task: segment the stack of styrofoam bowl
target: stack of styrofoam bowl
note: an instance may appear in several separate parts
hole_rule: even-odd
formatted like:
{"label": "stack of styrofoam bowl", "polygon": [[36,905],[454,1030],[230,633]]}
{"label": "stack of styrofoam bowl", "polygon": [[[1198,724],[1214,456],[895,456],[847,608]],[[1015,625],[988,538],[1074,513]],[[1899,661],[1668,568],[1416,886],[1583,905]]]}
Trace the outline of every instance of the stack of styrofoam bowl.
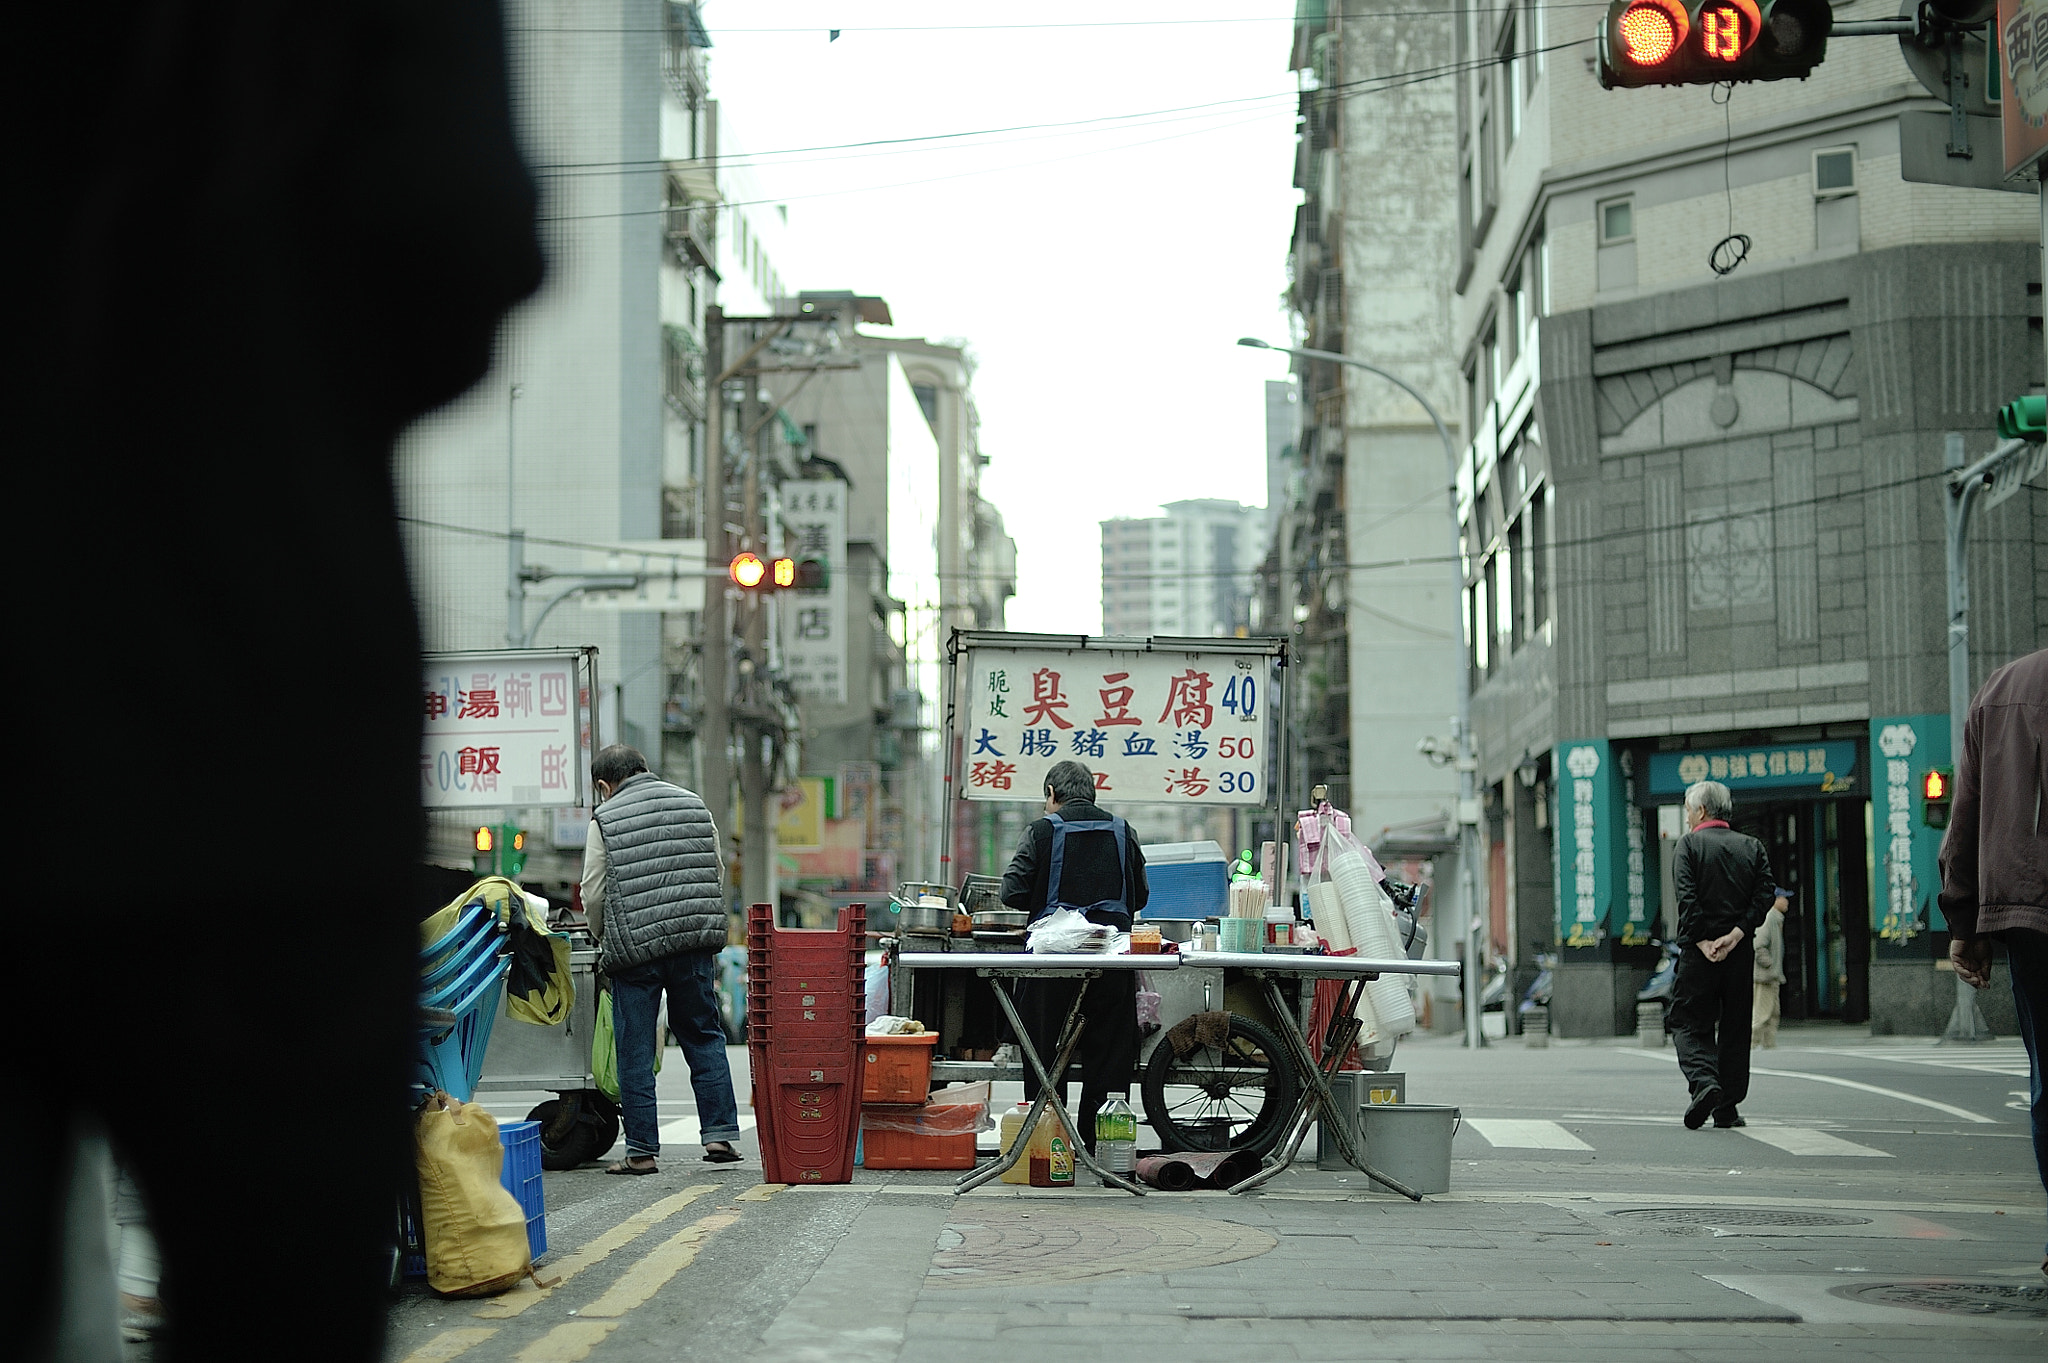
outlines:
{"label": "stack of styrofoam bowl", "polygon": [[1355,946],[1336,887],[1332,881],[1323,878],[1303,887],[1303,892],[1316,930],[1331,952],[1338,953],[1352,950]]}
{"label": "stack of styrofoam bowl", "polygon": [[[1351,848],[1336,855],[1330,865],[1330,880],[1341,900],[1341,912],[1361,955],[1371,959],[1396,960],[1404,958],[1395,936],[1391,902],[1381,888],[1365,853]],[[1365,992],[1371,998],[1377,1018],[1386,1033],[1397,1036],[1416,1030],[1414,1006],[1402,977],[1384,977],[1368,982]]]}

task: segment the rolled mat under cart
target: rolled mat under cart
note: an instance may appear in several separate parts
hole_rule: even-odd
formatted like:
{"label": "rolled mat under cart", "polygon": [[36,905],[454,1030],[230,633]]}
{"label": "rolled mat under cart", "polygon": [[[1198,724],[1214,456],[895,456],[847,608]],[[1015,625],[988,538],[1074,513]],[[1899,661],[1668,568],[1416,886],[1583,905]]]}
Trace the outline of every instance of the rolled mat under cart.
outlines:
{"label": "rolled mat under cart", "polygon": [[1260,1168],[1261,1158],[1255,1153],[1225,1151],[1205,1153],[1186,1152],[1145,1156],[1138,1161],[1137,1174],[1144,1182],[1163,1191],[1186,1191],[1199,1188],[1227,1188],[1249,1177]]}
{"label": "rolled mat under cart", "polygon": [[790,1184],[851,1182],[859,1130],[864,1024],[865,905],[843,907],[834,930],[785,929],[775,924],[773,905],[755,904],[748,911],[748,1040],[753,1078],[752,1098],[765,1181]]}

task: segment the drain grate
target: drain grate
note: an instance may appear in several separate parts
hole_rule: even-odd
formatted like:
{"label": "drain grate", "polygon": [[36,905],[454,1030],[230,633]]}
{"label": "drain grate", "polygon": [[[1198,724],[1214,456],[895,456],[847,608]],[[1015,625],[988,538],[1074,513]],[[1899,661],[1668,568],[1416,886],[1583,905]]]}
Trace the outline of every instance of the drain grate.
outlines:
{"label": "drain grate", "polygon": [[2018,1284],[1958,1281],[1918,1280],[1911,1281],[1846,1284],[1830,1289],[1832,1295],[1861,1302],[1955,1315],[1986,1316],[2031,1320],[2048,1320],[2048,1288]]}
{"label": "drain grate", "polygon": [[1613,1215],[1663,1226],[1726,1228],[1776,1227],[1845,1227],[1871,1224],[1871,1219],[1838,1214],[1759,1208],[1647,1208],[1616,1211]]}

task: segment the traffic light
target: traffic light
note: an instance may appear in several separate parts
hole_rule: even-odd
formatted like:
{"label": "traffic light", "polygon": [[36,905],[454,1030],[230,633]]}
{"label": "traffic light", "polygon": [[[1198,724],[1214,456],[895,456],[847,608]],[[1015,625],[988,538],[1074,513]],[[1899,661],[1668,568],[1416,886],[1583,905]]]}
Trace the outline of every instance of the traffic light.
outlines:
{"label": "traffic light", "polygon": [[742,552],[731,560],[728,573],[735,584],[748,591],[763,591],[793,589],[817,589],[825,586],[825,569],[823,563],[815,559],[795,560],[785,556],[766,561],[753,552]]}
{"label": "traffic light", "polygon": [[2048,440],[2048,397],[2033,395],[2019,398],[2007,404],[1998,411],[1996,424],[1997,432],[2002,439],[2019,439],[2038,444]]}
{"label": "traffic light", "polygon": [[516,879],[523,871],[526,858],[527,834],[523,829],[507,825],[500,828],[501,866],[500,874],[508,878]]}
{"label": "traffic light", "polygon": [[1605,89],[1805,78],[1822,60],[1833,20],[1829,0],[1611,0],[1598,42],[1599,79]]}
{"label": "traffic light", "polygon": [[1923,775],[1923,821],[1929,827],[1944,828],[1948,825],[1952,794],[1953,774],[1950,768],[1929,768]]}
{"label": "traffic light", "polygon": [[486,875],[494,872],[496,863],[497,831],[491,826],[485,825],[476,827],[473,833],[473,870],[475,874]]}

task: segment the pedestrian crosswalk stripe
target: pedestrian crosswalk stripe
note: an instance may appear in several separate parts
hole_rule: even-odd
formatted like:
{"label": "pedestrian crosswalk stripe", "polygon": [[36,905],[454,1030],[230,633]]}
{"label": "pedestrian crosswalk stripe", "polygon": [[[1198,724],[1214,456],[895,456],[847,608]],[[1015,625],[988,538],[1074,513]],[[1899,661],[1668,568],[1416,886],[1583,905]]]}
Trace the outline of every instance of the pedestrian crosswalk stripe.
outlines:
{"label": "pedestrian crosswalk stripe", "polygon": [[617,1318],[643,1303],[696,1258],[706,1240],[718,1230],[740,1220],[739,1213],[723,1212],[704,1217],[681,1231],[634,1263],[597,1301],[582,1309],[580,1315],[586,1318]]}
{"label": "pedestrian crosswalk stripe", "polygon": [[[713,1183],[691,1186],[649,1205],[547,1267],[547,1275],[559,1285],[599,1261],[704,1195],[719,1190],[723,1185]],[[528,1278],[510,1292],[483,1305],[474,1313],[478,1318],[497,1319],[515,1317],[551,1294],[552,1289],[536,1288]]]}
{"label": "pedestrian crosswalk stripe", "polygon": [[1493,1146],[1499,1148],[1569,1150],[1591,1150],[1591,1146],[1554,1121],[1525,1119],[1470,1118],[1465,1121]]}
{"label": "pedestrian crosswalk stripe", "polygon": [[446,1363],[498,1333],[497,1327],[465,1327],[441,1332],[426,1343],[406,1356],[402,1363]]}
{"label": "pedestrian crosswalk stripe", "polygon": [[1748,1125],[1740,1129],[1740,1134],[1795,1155],[1808,1156],[1864,1157],[1891,1157],[1888,1152],[1861,1145],[1821,1131],[1805,1128]]}
{"label": "pedestrian crosswalk stripe", "polygon": [[557,1326],[546,1335],[525,1347],[515,1357],[515,1363],[579,1363],[618,1326],[618,1321],[573,1321]]}
{"label": "pedestrian crosswalk stripe", "polygon": [[[690,1115],[661,1126],[658,1135],[662,1145],[692,1145],[700,1142],[701,1125],[696,1115]],[[742,1115],[737,1123],[743,1132],[755,1129],[757,1123],[755,1117]]]}

